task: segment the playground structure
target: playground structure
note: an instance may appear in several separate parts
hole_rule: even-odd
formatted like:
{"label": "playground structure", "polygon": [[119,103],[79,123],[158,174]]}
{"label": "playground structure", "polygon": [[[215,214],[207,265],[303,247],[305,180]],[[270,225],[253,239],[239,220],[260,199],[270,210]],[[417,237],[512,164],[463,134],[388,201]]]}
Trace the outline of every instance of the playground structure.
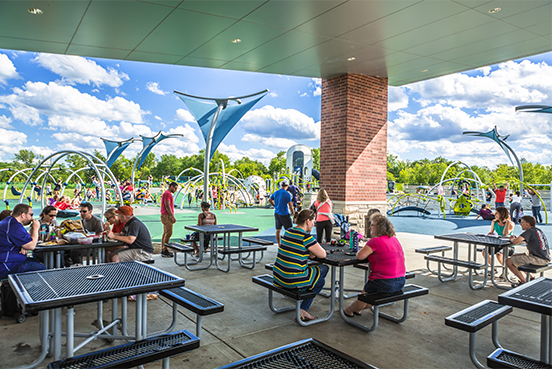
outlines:
{"label": "playground structure", "polygon": [[[256,195],[250,192],[240,179],[232,175],[234,171],[243,178],[240,172],[235,168],[226,173],[224,162],[221,159],[221,168],[219,172],[209,173],[209,178],[210,188],[207,194],[207,201],[210,201],[214,208],[221,210],[228,208],[237,212],[238,205],[249,206],[254,205]],[[180,206],[182,210],[187,199],[189,194],[196,199],[196,193],[202,185],[205,188],[203,181],[205,181],[205,174],[200,170],[196,168],[188,168],[181,172],[176,178],[180,178],[185,173],[189,171],[199,173],[181,185],[174,198],[178,198],[179,194],[183,194]]]}
{"label": "playground structure", "polygon": [[[477,174],[472,170],[470,166],[460,161],[457,161],[452,163],[446,168],[441,177],[439,183],[428,189],[426,193],[402,194],[397,194],[390,197],[387,202],[390,209],[387,214],[392,216],[398,213],[412,211],[424,215],[431,215],[431,204],[437,204],[438,216],[446,217],[447,211],[451,215],[467,216],[472,212],[476,212],[476,205],[483,204],[485,199],[482,190],[485,186]],[[446,179],[446,175],[452,167],[457,165],[461,165],[466,168],[458,173],[455,177]],[[450,182],[451,183],[447,195],[444,185]],[[471,195],[472,189],[475,189],[475,196]],[[465,174],[470,174],[472,178],[466,177]]]}
{"label": "playground structure", "polygon": [[[52,170],[55,170],[55,166],[60,160],[69,155],[78,155],[85,159],[90,167],[95,173],[100,180],[102,212],[101,212],[102,216],[106,209],[106,193],[104,183],[104,177],[107,176],[112,183],[116,183],[116,179],[111,171],[103,161],[92,154],[80,151],[68,150],[63,150],[50,155],[44,159],[35,167],[27,178],[24,185],[19,199],[19,203],[23,202],[24,195],[27,188],[32,182],[31,181],[37,174],[40,170],[44,171],[36,178],[42,178],[42,189],[46,188],[48,178],[54,179],[50,174]],[[45,196],[41,196],[41,207],[44,208],[45,204]],[[122,202],[122,195],[120,189],[117,187],[119,198]],[[51,159],[51,164],[45,164],[50,161]]]}

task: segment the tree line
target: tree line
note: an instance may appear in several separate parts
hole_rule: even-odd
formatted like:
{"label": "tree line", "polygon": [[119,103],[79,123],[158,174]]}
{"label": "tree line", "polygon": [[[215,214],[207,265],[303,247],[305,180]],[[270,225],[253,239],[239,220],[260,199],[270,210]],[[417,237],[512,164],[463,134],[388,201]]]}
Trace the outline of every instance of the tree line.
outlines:
{"label": "tree line", "polygon": [[[141,167],[135,174],[135,179],[147,180],[151,175],[155,181],[160,181],[164,176],[169,176],[173,179],[188,168],[195,168],[203,171],[205,150],[201,149],[199,153],[191,156],[178,157],[172,154],[156,157],[154,153],[149,153]],[[246,157],[233,161],[225,154],[216,151],[211,160],[209,169],[210,173],[221,172],[223,164],[226,173],[233,169],[238,170],[244,178],[253,175],[258,175],[266,179],[279,177],[279,175],[285,172],[286,164],[286,151],[280,151],[271,160],[268,166],[259,161]],[[0,162],[0,169],[11,167],[12,171],[0,171],[0,182],[6,182],[14,171],[34,167],[45,158],[29,150],[24,149],[16,153],[12,161]],[[73,171],[89,166],[87,160],[78,155],[67,155],[63,163],[56,164],[56,168],[60,167],[63,170],[57,170],[51,173],[56,179],[61,178],[63,182]],[[137,157],[129,158],[120,156],[110,168],[116,178],[122,180],[131,178],[133,166]],[[85,182],[91,183],[91,177],[95,174],[93,170],[87,170],[79,173]],[[314,169],[319,170],[319,149],[312,149]],[[97,150],[93,153],[104,162],[107,157]],[[188,171],[181,176],[194,176],[200,173],[196,171]],[[20,175],[13,180],[20,182],[24,180],[24,176]],[[241,177],[237,173],[231,173],[237,177]]]}
{"label": "tree line", "polygon": [[[402,184],[433,185],[439,183],[444,172],[448,166],[454,162],[441,157],[433,159],[424,159],[412,161],[406,160],[400,160],[397,156],[387,153],[387,179]],[[519,175],[516,168],[511,165],[503,164],[499,164],[495,169],[491,169],[485,166],[481,167],[470,164],[471,169],[478,175],[483,183],[491,185],[493,180],[498,184],[503,184],[508,180],[517,180],[511,184],[511,188],[516,188],[520,185],[517,182]],[[548,166],[537,163],[529,162],[522,158],[521,161],[524,177],[524,182],[531,184],[550,184],[552,180],[552,165]],[[445,179],[453,178],[467,168],[463,165],[457,164],[450,168],[446,175]],[[472,178],[471,174],[465,173],[462,176],[466,178]]]}

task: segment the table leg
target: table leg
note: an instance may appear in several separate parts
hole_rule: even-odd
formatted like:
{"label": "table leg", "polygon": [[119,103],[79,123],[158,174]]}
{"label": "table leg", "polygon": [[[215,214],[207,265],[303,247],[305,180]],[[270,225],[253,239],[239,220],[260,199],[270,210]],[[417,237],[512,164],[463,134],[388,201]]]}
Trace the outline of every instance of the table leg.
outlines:
{"label": "table leg", "polygon": [[[498,285],[495,280],[494,272],[495,266],[495,255],[490,253],[490,251],[488,251],[488,255],[491,254],[490,256],[491,260],[490,268],[491,278],[490,278],[493,285],[497,288],[507,290],[511,289],[511,287],[503,286]],[[507,257],[507,248],[509,247],[505,247],[500,251],[498,251],[503,253],[503,261],[502,265],[503,271],[503,276],[507,282],[508,280],[509,282],[507,272],[508,274],[507,268],[505,265],[505,261]],[[494,246],[490,246],[486,247],[487,250],[491,250],[491,247],[492,248],[494,252]],[[488,264],[488,257],[487,260],[486,264]]]}
{"label": "table leg", "polygon": [[122,335],[127,336],[128,336],[127,329],[127,297],[125,296],[121,298],[121,323],[121,327]]}
{"label": "table leg", "polygon": [[140,294],[136,295],[136,303],[135,324],[135,341],[138,341],[143,339],[142,326],[143,306],[144,294]]}
{"label": "table leg", "polygon": [[66,329],[67,329],[66,336],[66,357],[69,358],[73,357],[74,353],[74,309],[71,305],[67,308]]}
{"label": "table leg", "polygon": [[541,317],[541,334],[540,347],[540,361],[549,364],[549,347],[550,343],[549,330],[549,326],[551,322],[550,316],[542,314]]}
{"label": "table leg", "polygon": [[57,251],[55,257],[56,258],[55,263],[55,268],[61,268],[62,266],[61,256],[61,252],[59,251]]}
{"label": "table leg", "polygon": [[[117,319],[118,311],[118,300],[119,299],[116,298],[112,299],[112,321],[114,321]],[[111,333],[112,335],[116,335],[117,333],[117,326],[114,326]]]}
{"label": "table leg", "polygon": [[552,363],[552,318],[551,316],[547,316],[548,320],[548,346],[547,344],[548,352],[548,361],[545,363],[549,364]]}
{"label": "table leg", "polygon": [[54,361],[60,360],[61,356],[61,348],[62,324],[61,319],[62,311],[61,307],[54,310],[54,320],[53,333],[54,331],[53,338],[53,355]]}

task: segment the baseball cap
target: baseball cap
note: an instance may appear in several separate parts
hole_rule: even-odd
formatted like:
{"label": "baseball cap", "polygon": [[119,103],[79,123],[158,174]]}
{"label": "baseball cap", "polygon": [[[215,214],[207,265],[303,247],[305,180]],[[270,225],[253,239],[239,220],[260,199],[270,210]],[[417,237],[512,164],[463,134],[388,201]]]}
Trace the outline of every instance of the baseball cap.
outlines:
{"label": "baseball cap", "polygon": [[288,185],[288,181],[287,180],[283,180],[281,183],[281,187],[286,186]]}
{"label": "baseball cap", "polygon": [[119,209],[115,210],[116,213],[121,214],[128,216],[134,215],[133,214],[133,208],[129,206],[121,206]]}

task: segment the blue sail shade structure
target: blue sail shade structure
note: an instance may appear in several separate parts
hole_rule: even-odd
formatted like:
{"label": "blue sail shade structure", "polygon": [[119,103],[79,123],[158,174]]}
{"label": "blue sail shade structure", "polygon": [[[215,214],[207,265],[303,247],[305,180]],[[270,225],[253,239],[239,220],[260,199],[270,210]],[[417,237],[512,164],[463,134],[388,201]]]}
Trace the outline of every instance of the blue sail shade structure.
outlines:
{"label": "blue sail shade structure", "polygon": [[105,145],[107,154],[106,157],[107,158],[105,163],[109,169],[116,160],[131,143],[141,140],[133,137],[129,139],[122,141],[116,141],[108,140],[104,138],[101,138]]}
{"label": "blue sail shade structure", "polygon": [[170,134],[166,135],[159,131],[155,136],[151,137],[140,136],[143,144],[143,149],[136,158],[133,167],[131,181],[134,186],[135,173],[137,169],[138,171],[144,162],[148,155],[154,147],[156,145],[160,142],[166,139],[170,138],[179,137],[183,137],[183,134]]}
{"label": "blue sail shade structure", "polygon": [[[514,151],[506,142],[507,139],[510,135],[503,136],[499,135],[496,125],[494,129],[488,132],[484,132],[468,131],[462,133],[465,135],[478,136],[485,137],[489,138],[498,143],[498,144],[503,150],[514,167],[516,167],[517,163],[517,170],[519,174],[520,180],[520,191],[523,192],[523,171],[520,160]],[[515,164],[513,160],[512,155],[516,162]]]}
{"label": "blue sail shade structure", "polygon": [[540,113],[547,113],[552,114],[552,106],[544,105],[526,105],[522,106],[515,107],[515,111],[525,112]]}
{"label": "blue sail shade structure", "polygon": [[[239,97],[219,98],[210,98],[191,95],[176,91],[174,91],[186,105],[197,121],[206,143],[204,166],[204,187],[205,199],[208,199],[208,193],[209,164],[213,155],[222,141],[245,114],[261,99],[270,91],[265,90],[253,94]],[[260,96],[250,101],[242,104],[241,99]],[[238,105],[228,105],[229,101],[235,101]]]}

